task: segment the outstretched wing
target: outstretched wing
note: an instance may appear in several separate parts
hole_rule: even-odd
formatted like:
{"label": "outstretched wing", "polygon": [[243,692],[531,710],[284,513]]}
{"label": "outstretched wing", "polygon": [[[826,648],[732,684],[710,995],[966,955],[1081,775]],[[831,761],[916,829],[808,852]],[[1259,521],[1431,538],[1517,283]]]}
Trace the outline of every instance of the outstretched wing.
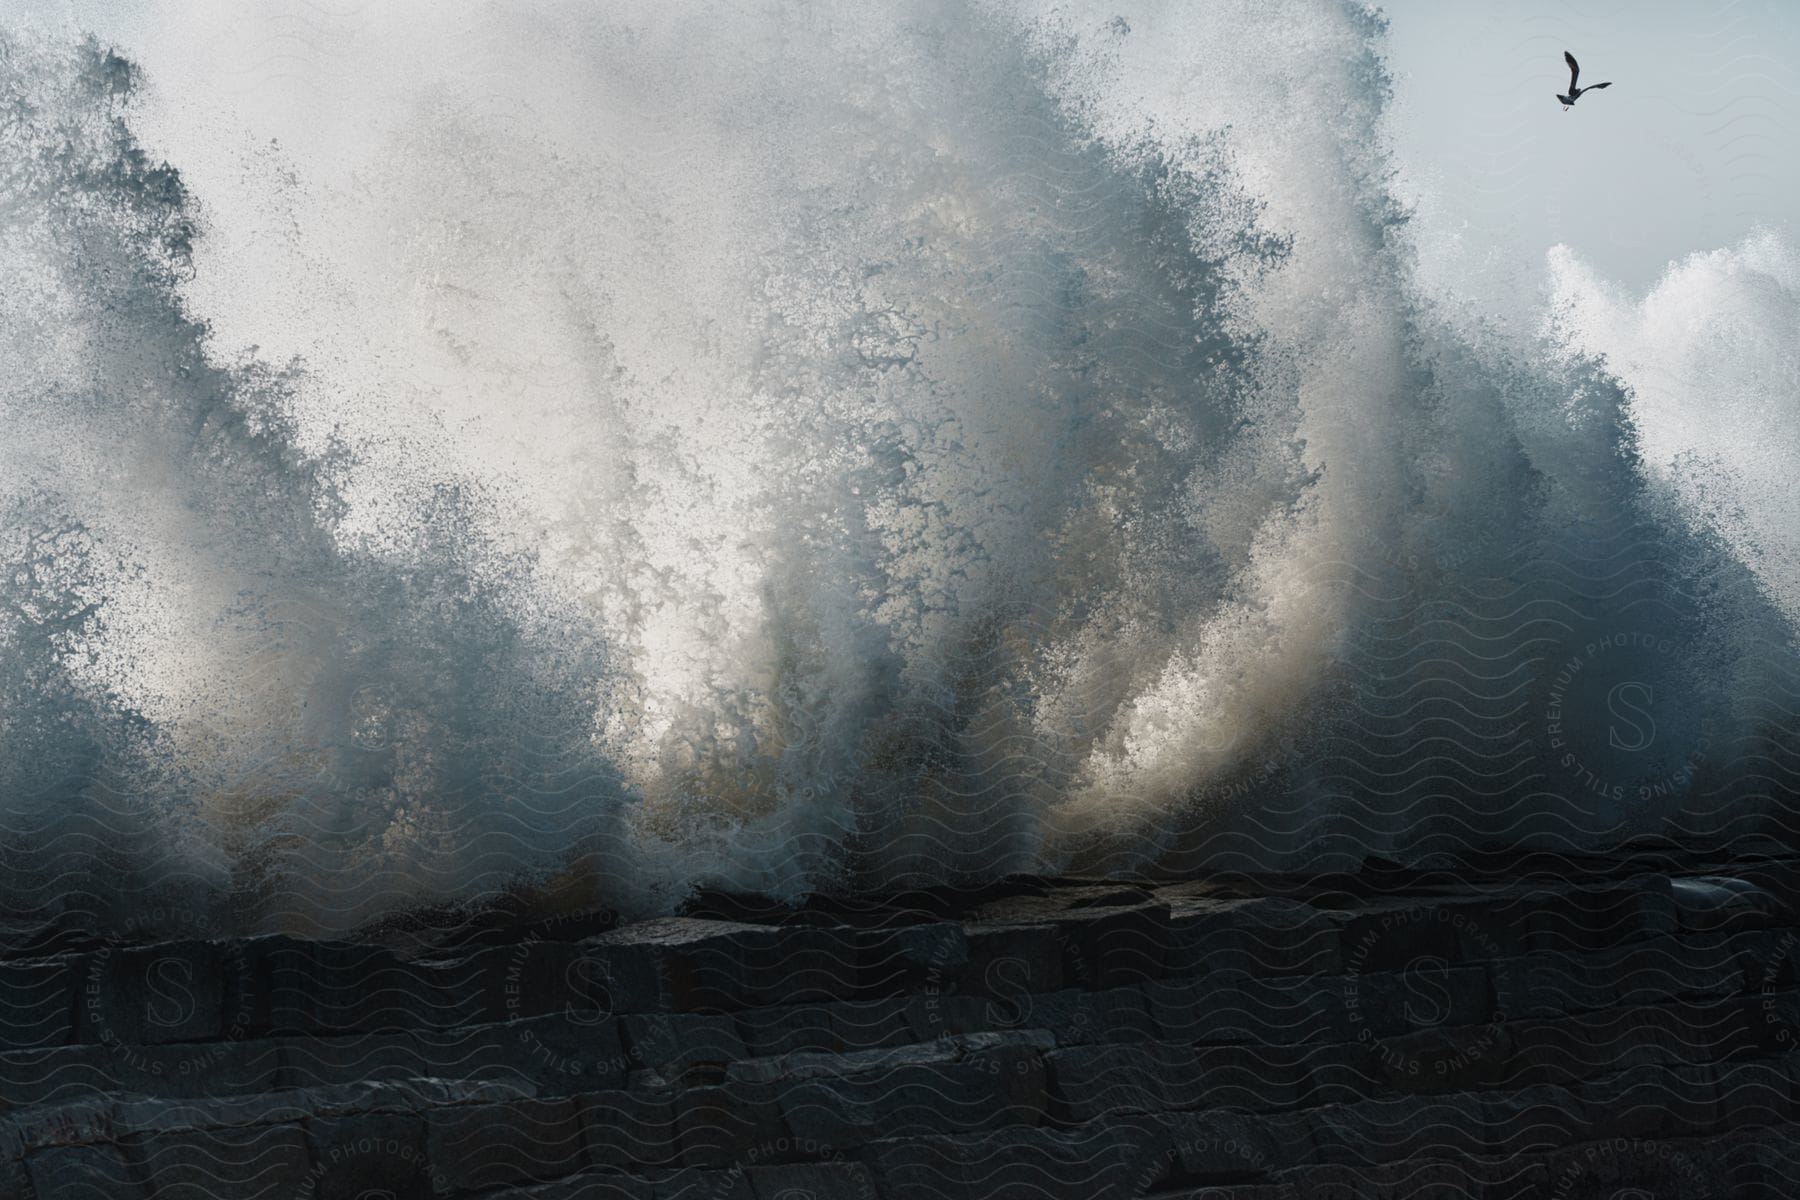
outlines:
{"label": "outstretched wing", "polygon": [[1575,93],[1579,72],[1579,67],[1577,61],[1572,54],[1565,50],[1565,59],[1571,71],[1571,76],[1569,88],[1571,94]]}
{"label": "outstretched wing", "polygon": [[1593,90],[1602,89],[1611,86],[1611,81],[1610,81],[1589,85],[1585,90]]}

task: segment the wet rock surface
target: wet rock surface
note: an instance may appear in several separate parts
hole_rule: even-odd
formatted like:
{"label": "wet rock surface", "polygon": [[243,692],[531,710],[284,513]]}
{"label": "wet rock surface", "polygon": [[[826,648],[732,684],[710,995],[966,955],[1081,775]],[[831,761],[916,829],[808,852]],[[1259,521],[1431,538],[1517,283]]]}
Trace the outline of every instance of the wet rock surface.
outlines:
{"label": "wet rock surface", "polygon": [[1784,1196],[1800,1191],[1800,854],[1737,848],[1727,857],[1644,848],[1620,855],[1460,864],[1455,871],[1133,882],[1027,879],[973,891],[784,906],[747,896],[698,895],[680,916],[621,926],[597,913],[506,927],[482,918],[313,943],[280,936],[112,946],[20,924],[0,957],[0,1196],[162,1198],[585,1197],[781,1200],[1042,1197]]}

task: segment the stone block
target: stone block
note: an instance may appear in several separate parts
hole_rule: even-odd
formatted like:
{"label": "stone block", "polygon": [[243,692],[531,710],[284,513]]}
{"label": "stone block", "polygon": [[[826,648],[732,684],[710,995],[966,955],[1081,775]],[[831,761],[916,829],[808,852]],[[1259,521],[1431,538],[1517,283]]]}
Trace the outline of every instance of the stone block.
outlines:
{"label": "stone block", "polygon": [[459,1031],[389,1032],[330,1038],[279,1038],[283,1065],[280,1087],[297,1089],[427,1079],[504,1084],[517,1093],[556,1095],[616,1085],[624,1080],[624,1061],[615,1036],[558,1037],[568,1032],[549,1018],[497,1026],[481,1026]]}
{"label": "stone block", "polygon": [[319,1004],[333,1005],[343,984],[331,972],[332,958],[330,950],[283,938],[261,940],[252,944],[254,1000],[248,1004],[261,1025],[274,1034],[307,1035],[322,1033],[356,1033],[364,1030],[328,1025],[320,1020]]}
{"label": "stone block", "polygon": [[305,943],[283,935],[268,935],[241,940],[233,945],[234,965],[225,975],[223,1006],[241,1019],[247,1032],[255,1037],[276,1033],[299,1033],[306,1029],[304,1014],[293,1008],[300,998],[292,987],[284,987],[284,1011],[276,1012],[276,976],[305,970]]}
{"label": "stone block", "polygon": [[1493,962],[1487,967],[1495,989],[1497,1009],[1509,1019],[1542,1019],[1609,1008],[1617,1005],[1619,976],[1587,955],[1566,951],[1545,950]]}
{"label": "stone block", "polygon": [[27,1149],[28,1142],[21,1132],[18,1116],[0,1117],[0,1164],[21,1164]]}
{"label": "stone block", "polygon": [[719,1085],[685,1089],[672,1100],[679,1132],[680,1161],[701,1166],[721,1166],[750,1161],[788,1139],[789,1133],[783,1114],[781,1099],[782,1084],[762,1081],[731,1080]]}
{"label": "stone block", "polygon": [[832,1161],[749,1167],[747,1174],[755,1200],[880,1200],[880,1194],[868,1169],[859,1163]]}
{"label": "stone block", "polygon": [[1718,1180],[1710,1178],[1705,1166],[1683,1144],[1625,1139],[1575,1145],[1545,1157],[1549,1189],[1538,1194],[1600,1200],[1644,1195],[1685,1199],[1728,1194],[1716,1190]]}
{"label": "stone block", "polygon": [[667,1009],[691,1012],[725,1012],[761,1004],[778,1004],[798,999],[789,973],[799,972],[811,980],[818,964],[818,954],[808,957],[804,949],[808,935],[821,932],[798,927],[790,929],[677,916],[644,922],[583,941],[601,961],[615,1012],[652,1012]]}
{"label": "stone block", "polygon": [[939,1022],[937,1031],[922,1036],[937,1037],[947,1034],[965,1035],[989,1031],[1021,1028],[1020,1022],[1030,1013],[1029,1001],[1020,999],[1008,1003],[976,996],[952,996],[928,998],[925,1012],[928,1022]]}
{"label": "stone block", "polygon": [[1572,1089],[1591,1113],[1593,1139],[1622,1138],[1628,1139],[1700,1136],[1711,1131],[1719,1122],[1719,1092],[1712,1066],[1695,1070],[1664,1066],[1640,1066],[1576,1084]]}
{"label": "stone block", "polygon": [[1492,1013],[1488,971],[1480,966],[1450,966],[1446,960],[1428,959],[1416,960],[1400,970],[1344,977],[1341,985],[1351,1036],[1361,1038],[1365,1029],[1374,1037],[1385,1037],[1443,1025],[1476,1025],[1487,1021]]}
{"label": "stone block", "polygon": [[118,1147],[109,1145],[86,1145],[47,1149],[31,1154],[26,1161],[27,1173],[38,1200],[150,1200],[152,1194],[142,1186]]}
{"label": "stone block", "polygon": [[1165,1040],[1201,1043],[1246,1042],[1288,1044],[1316,1041],[1348,1041],[1353,1036],[1341,978],[1328,976],[1287,976],[1267,978],[1221,972],[1199,980],[1161,981],[1142,985],[1159,1034]]}
{"label": "stone block", "polygon": [[794,926],[735,930],[681,946],[664,957],[665,976],[670,985],[673,1007],[690,1011],[730,1011],[742,1008],[844,998],[856,994],[855,940],[829,929]]}
{"label": "stone block", "polygon": [[105,1046],[71,1045],[38,1050],[25,1050],[0,1053],[0,1095],[17,1107],[50,1103],[108,1089],[115,1079],[109,1072],[111,1053]]}
{"label": "stone block", "polygon": [[722,1077],[726,1065],[751,1056],[739,1034],[738,1025],[731,1014],[719,1013],[632,1014],[621,1019],[625,1039],[630,1045],[634,1062],[673,1081],[690,1072]]}
{"label": "stone block", "polygon": [[741,1169],[717,1169],[685,1168],[663,1174],[653,1181],[652,1194],[655,1200],[756,1200],[747,1177]]}
{"label": "stone block", "polygon": [[1319,1044],[1293,1046],[1240,1045],[1199,1046],[1194,1049],[1200,1101],[1206,1107],[1259,1111],[1317,1104],[1350,1102],[1372,1094],[1380,1081],[1364,1047],[1351,1045]]}
{"label": "stone block", "polygon": [[[1485,1200],[1541,1200],[1554,1194],[1558,1182],[1552,1177],[1547,1158],[1542,1155],[1521,1159],[1502,1159],[1495,1163],[1485,1164],[1483,1183],[1479,1195]],[[1467,1191],[1458,1194],[1460,1198],[1470,1195]],[[1575,1196],[1564,1193],[1571,1200],[1576,1200]]]}
{"label": "stone block", "polygon": [[329,1038],[286,1037],[275,1039],[282,1066],[278,1086],[285,1089],[309,1089],[351,1083],[404,1079],[433,1074],[412,1035],[401,1032],[385,1032]]}
{"label": "stone block", "polygon": [[835,1019],[832,1005],[812,1004],[740,1010],[736,1015],[736,1028],[741,1036],[744,1054],[764,1056],[801,1052],[836,1053],[846,1049],[839,1022]]}
{"label": "stone block", "polygon": [[1338,924],[1344,973],[1361,976],[1400,971],[1420,962],[1438,962],[1458,966],[1496,956],[1485,950],[1471,958],[1465,953],[1465,939],[1470,933],[1470,918],[1452,906],[1428,899],[1410,899],[1372,903],[1360,908],[1328,912],[1327,917]]}
{"label": "stone block", "polygon": [[355,1116],[379,1112],[415,1113],[451,1105],[498,1102],[526,1098],[525,1094],[507,1085],[431,1079],[412,1079],[396,1082],[341,1084],[308,1089],[177,1101],[125,1096],[113,1102],[118,1128],[146,1134],[187,1131],[197,1128],[234,1127]]}
{"label": "stone block", "polygon": [[1716,1089],[1717,1103],[1712,1126],[1726,1129],[1783,1124],[1793,1121],[1800,1109],[1796,1104],[1787,1074],[1775,1065],[1759,1062],[1718,1063],[1705,1069],[1712,1074]]}
{"label": "stone block", "polygon": [[542,1095],[564,1095],[621,1085],[633,1063],[631,1052],[621,1041],[621,1019],[597,1013],[577,1018],[550,1016],[458,1030],[422,1031],[407,1035],[413,1047],[415,1074],[453,1079],[486,1080],[511,1083]]}
{"label": "stone block", "polygon": [[1664,1045],[1676,1046],[1681,1057],[1690,1063],[1710,1061],[1757,1054],[1763,1051],[1766,1032],[1766,1020],[1760,996],[1741,996],[1728,994],[1682,999],[1665,1004],[1620,1010],[1626,1013],[1642,1015],[1657,1028]]}
{"label": "stone block", "polygon": [[856,939],[859,968],[859,994],[875,997],[936,988],[943,991],[958,977],[969,960],[969,945],[961,925],[938,922],[861,931]]}
{"label": "stone block", "polygon": [[1287,1117],[1275,1118],[1238,1112],[1211,1110],[1177,1116],[1170,1125],[1171,1182],[1177,1179],[1188,1186],[1248,1185],[1267,1178],[1282,1165],[1312,1158],[1311,1130],[1302,1122]]}
{"label": "stone block", "polygon": [[1781,923],[1788,926],[1800,925],[1800,862],[1791,860],[1747,862],[1732,868],[1731,876],[1757,888],[1786,917]]}
{"label": "stone block", "polygon": [[1800,1177],[1800,1137],[1795,1136],[1793,1125],[1783,1127],[1751,1130],[1739,1137],[1720,1138],[1688,1147],[1685,1154],[1694,1163],[1696,1176],[1712,1182],[1716,1195],[1756,1197],[1785,1197],[1792,1193],[1795,1179]]}
{"label": "stone block", "polygon": [[915,1041],[925,1041],[943,1037],[1016,1027],[1015,1022],[1026,1013],[1020,1004],[1004,1004],[978,996],[933,993],[914,998],[905,1010]]}
{"label": "stone block", "polygon": [[611,1090],[581,1096],[582,1116],[590,1159],[598,1166],[637,1169],[664,1166],[677,1162],[681,1154],[681,1129],[674,1103],[675,1093]]}
{"label": "stone block", "polygon": [[283,1005],[308,1011],[312,1031],[328,1034],[366,1032],[396,1029],[426,1030],[459,1028],[480,1020],[487,999],[471,965],[463,961],[445,965],[400,960],[381,948],[317,943],[313,949],[312,984],[302,983],[298,974],[281,978],[282,985],[311,986],[311,996],[296,999],[284,986]]}
{"label": "stone block", "polygon": [[606,956],[580,944],[529,938],[516,944],[484,948],[465,962],[444,967],[443,976],[461,986],[476,1001],[475,1021],[505,1022],[544,1017],[567,1017],[577,1020],[601,1019],[618,1011],[612,991],[608,986],[608,964]]}
{"label": "stone block", "polygon": [[[1309,974],[1342,970],[1343,965],[1339,924],[1311,905],[1281,897],[1267,897],[1244,900],[1197,897],[1170,901],[1168,954],[1164,965],[1167,976],[1190,977],[1222,970],[1257,975]],[[1168,889],[1158,895],[1173,895],[1177,889]]]}
{"label": "stone block", "polygon": [[1020,1006],[1031,995],[1057,991],[1064,986],[1062,945],[1055,928],[1047,925],[1021,926],[973,925],[965,927],[967,959],[948,991],[990,999],[1002,1005]]}
{"label": "stone block", "polygon": [[1055,927],[1063,949],[1063,978],[1067,984],[1088,992],[1130,986],[1163,977],[1171,950],[1172,936],[1170,907],[1162,902],[1112,907],[1074,909],[1059,919]]}
{"label": "stone block", "polygon": [[1516,1073],[1522,1060],[1513,1041],[1514,1024],[1490,1024],[1482,1026],[1445,1026],[1367,1043],[1370,1063],[1380,1072],[1386,1086],[1405,1093],[1460,1091],[1530,1082]]}
{"label": "stone block", "polygon": [[231,1196],[251,1200],[270,1200],[292,1194],[294,1181],[306,1178],[311,1166],[306,1137],[298,1123],[162,1134],[136,1139],[128,1150],[157,1200],[217,1200],[222,1186],[229,1186]]}
{"label": "stone block", "polygon": [[1410,1160],[1372,1164],[1323,1164],[1284,1175],[1285,1200],[1465,1200],[1492,1195],[1476,1164],[1428,1157]]}
{"label": "stone block", "polygon": [[411,1113],[368,1113],[349,1117],[313,1119],[305,1124],[313,1162],[310,1174],[313,1192],[296,1189],[307,1200],[363,1200],[370,1196],[428,1196],[448,1191],[448,1177],[435,1184],[428,1158],[425,1121]]}
{"label": "stone block", "polygon": [[428,1160],[434,1180],[449,1192],[482,1190],[532,1180],[550,1180],[576,1172],[588,1163],[581,1105],[572,1097],[550,1100],[525,1100],[433,1110],[427,1117]]}
{"label": "stone block", "polygon": [[50,1050],[0,1054],[0,1096],[17,1105],[53,1102],[96,1093],[131,1093],[170,1098],[186,1098],[269,1090],[275,1086],[280,1074],[279,1049],[273,1041],[150,1045],[110,1044],[57,1047]]}
{"label": "stone block", "polygon": [[1664,937],[1597,950],[1586,958],[1593,973],[1609,981],[1614,997],[1612,1004],[1623,1006],[1656,1004],[1679,998],[1717,995],[1735,991],[1744,986],[1744,969],[1727,936],[1689,938]]}
{"label": "stone block", "polygon": [[1061,1049],[1044,1056],[1049,1070],[1049,1117],[1062,1124],[1077,1124],[1132,1113],[1157,1113],[1196,1107],[1202,1102],[1202,1079],[1196,1051],[1187,1045],[1164,1043],[1143,1043],[1117,1046],[1089,1046]]}
{"label": "stone block", "polygon": [[1714,875],[1660,881],[1669,890],[1670,904],[1681,929],[1692,931],[1727,932],[1769,928],[1793,924],[1793,915],[1783,901],[1755,882],[1730,876]]}
{"label": "stone block", "polygon": [[1646,875],[1616,882],[1556,890],[1546,893],[1533,909],[1530,923],[1533,949],[1599,949],[1672,934],[1679,928],[1677,899],[1667,876]]}
{"label": "stone block", "polygon": [[23,1198],[32,1195],[32,1187],[29,1170],[23,1160],[0,1157],[0,1196],[17,1197]]}
{"label": "stone block", "polygon": [[1488,1152],[1496,1155],[1517,1156],[1546,1153],[1574,1143],[1590,1140],[1597,1136],[1591,1106],[1579,1092],[1559,1087],[1540,1085],[1483,1094],[1480,1098]]}
{"label": "stone block", "polygon": [[[861,998],[871,994],[864,981],[864,941],[868,932],[848,927],[795,925],[781,928],[781,938],[770,959],[752,960],[748,974],[747,1006],[816,1004]],[[917,947],[903,937],[902,945]]]}
{"label": "stone block", "polygon": [[7,1157],[21,1157],[27,1152],[49,1147],[116,1141],[120,1127],[116,1114],[121,1103],[107,1096],[90,1095],[53,1104],[32,1106],[21,1109],[9,1116],[0,1127]]}
{"label": "stone block", "polygon": [[1352,1105],[1327,1105],[1305,1112],[1315,1150],[1321,1161],[1357,1165],[1390,1162],[1422,1156],[1457,1157],[1480,1154],[1486,1149],[1480,1097],[1465,1094],[1364,1100]]}
{"label": "stone block", "polygon": [[1208,1039],[1208,1035],[1222,1026],[1211,1020],[1205,1005],[1212,993],[1212,983],[1197,979],[1164,980],[1142,986],[1147,1006],[1161,1039],[1175,1042],[1196,1042]]}
{"label": "stone block", "polygon": [[1800,929],[1759,929],[1694,933],[1684,931],[1678,936],[1681,944],[1698,947],[1703,946],[1717,950],[1722,944],[1737,962],[1740,974],[1747,982],[1761,984],[1770,982],[1769,969],[1773,963],[1779,972],[1778,986],[1789,986],[1800,980],[1800,973],[1794,969],[1800,957]]}
{"label": "stone block", "polygon": [[125,1049],[115,1054],[121,1090],[180,1098],[201,1098],[210,1096],[262,1092],[274,1089],[281,1074],[280,1047],[273,1039],[196,1044],[149,1046]]}
{"label": "stone block", "polygon": [[893,1066],[883,1071],[837,1078],[805,1079],[781,1090],[780,1099],[786,1125],[797,1136],[840,1148],[876,1138],[960,1134],[1022,1124],[1036,1124],[1045,1109],[1045,1067],[1036,1050],[1023,1046],[1004,1046],[971,1054],[960,1061]]}
{"label": "stone block", "polygon": [[133,1045],[220,1039],[226,1035],[223,1015],[227,950],[223,944],[200,941],[177,941],[145,947],[100,950],[80,957],[79,1040],[86,1042]]}
{"label": "stone block", "polygon": [[1143,990],[1137,986],[1094,992],[1069,990],[1029,996],[1006,1008],[1002,1015],[1024,1028],[1042,1028],[1053,1032],[1059,1045],[1069,1046],[1147,1041],[1159,1038],[1160,1033]]}
{"label": "stone block", "polygon": [[1126,1200],[1135,1193],[1133,1172],[1146,1160],[1141,1146],[1105,1130],[1006,1129],[976,1137],[885,1140],[859,1150],[859,1158],[876,1177],[884,1196],[913,1198],[980,1196],[994,1200]]}
{"label": "stone block", "polygon": [[1759,1053],[1762,1018],[1758,998],[1724,995],[1676,1000],[1659,1005],[1626,1007],[1578,1017],[1598,1045],[1608,1041],[1626,1046],[1626,1055],[1631,1061],[1700,1063]]}
{"label": "stone block", "polygon": [[1182,1200],[1196,1200],[1199,1196],[1209,1200],[1403,1200],[1400,1196],[1381,1189],[1370,1167],[1339,1164],[1316,1164],[1307,1167],[1278,1173],[1271,1184],[1211,1189],[1183,1195]]}
{"label": "stone block", "polygon": [[[922,995],[842,1002],[827,1006],[838,1049],[845,1052],[891,1047],[919,1040],[918,1025],[927,1023],[924,1008],[927,1001]],[[753,1020],[755,1015],[746,1013],[742,1017]]]}
{"label": "stone block", "polygon": [[540,1094],[563,1094],[578,1091],[604,1090],[623,1085],[629,1071],[642,1065],[635,1048],[625,1043],[621,1018],[595,1012],[521,1020],[501,1027],[521,1051],[528,1076],[536,1083]]}
{"label": "stone block", "polygon": [[77,967],[77,959],[67,956],[35,961],[0,962],[0,1052],[62,1046],[75,1039],[78,1002],[85,979]]}
{"label": "stone block", "polygon": [[430,963],[403,961],[386,948],[331,941],[305,942],[279,936],[249,939],[233,948],[236,959],[226,974],[225,1005],[251,1033],[286,1035],[344,1035],[384,1030],[453,1027],[478,1018],[484,993]]}
{"label": "stone block", "polygon": [[600,1012],[615,1014],[649,1013],[697,1006],[693,996],[673,996],[665,961],[669,952],[665,932],[648,931],[641,938],[633,934],[643,926],[629,926],[576,943],[578,954],[568,968],[570,985],[580,991],[576,1005],[591,1005]]}
{"label": "stone block", "polygon": [[[655,1200],[655,1182],[646,1176],[611,1170],[592,1170],[561,1180],[506,1189],[485,1195],[482,1200]],[[397,1193],[398,1200],[406,1200],[407,1193]]]}
{"label": "stone block", "polygon": [[798,1052],[769,1058],[747,1059],[729,1066],[725,1078],[772,1082],[868,1075],[914,1066],[956,1063],[971,1054],[1002,1047],[1025,1047],[1040,1052],[1054,1048],[1054,1039],[1047,1030],[1006,1030],[953,1036],[925,1042],[845,1054]]}

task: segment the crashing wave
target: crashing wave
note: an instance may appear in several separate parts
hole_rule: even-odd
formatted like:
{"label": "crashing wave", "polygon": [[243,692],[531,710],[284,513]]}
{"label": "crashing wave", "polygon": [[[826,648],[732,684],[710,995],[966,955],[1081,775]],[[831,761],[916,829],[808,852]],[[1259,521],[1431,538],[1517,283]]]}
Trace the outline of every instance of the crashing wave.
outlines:
{"label": "crashing wave", "polygon": [[[1773,235],[1680,265],[1638,306],[1556,252],[1537,330],[1500,337],[1420,284],[1381,129],[1388,94],[1378,21],[1354,5],[1275,17],[1247,3],[1150,14],[918,2],[866,11],[491,11],[465,30],[395,18],[297,72],[311,103],[369,122],[350,133],[275,84],[238,96],[242,140],[190,105],[200,63],[169,28],[158,79],[93,43],[9,35],[5,101],[0,523],[0,782],[14,896],[105,912],[146,887],[228,907],[244,924],[331,930],[428,897],[473,897],[545,872],[579,872],[616,903],[656,908],[698,880],[786,893],[1015,872],[1352,863],[1373,852],[1417,862],[1477,846],[1596,845],[1648,830],[1729,835],[1779,812],[1793,784],[1795,561],[1783,468],[1793,465],[1794,257]],[[213,35],[252,49],[274,36],[268,12],[241,13]],[[387,37],[411,48],[397,77],[355,69]]]}

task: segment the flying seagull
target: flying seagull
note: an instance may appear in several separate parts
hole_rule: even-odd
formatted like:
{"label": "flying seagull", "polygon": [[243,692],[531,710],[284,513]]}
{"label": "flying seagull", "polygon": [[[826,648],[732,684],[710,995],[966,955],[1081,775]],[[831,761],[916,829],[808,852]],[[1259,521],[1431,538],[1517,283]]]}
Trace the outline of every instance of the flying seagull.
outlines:
{"label": "flying seagull", "polygon": [[1579,67],[1577,61],[1571,53],[1565,51],[1565,59],[1570,69],[1571,75],[1568,94],[1564,95],[1559,94],[1556,98],[1561,102],[1566,113],[1581,95],[1588,91],[1607,88],[1611,85],[1610,81],[1593,84],[1586,88],[1578,87]]}

